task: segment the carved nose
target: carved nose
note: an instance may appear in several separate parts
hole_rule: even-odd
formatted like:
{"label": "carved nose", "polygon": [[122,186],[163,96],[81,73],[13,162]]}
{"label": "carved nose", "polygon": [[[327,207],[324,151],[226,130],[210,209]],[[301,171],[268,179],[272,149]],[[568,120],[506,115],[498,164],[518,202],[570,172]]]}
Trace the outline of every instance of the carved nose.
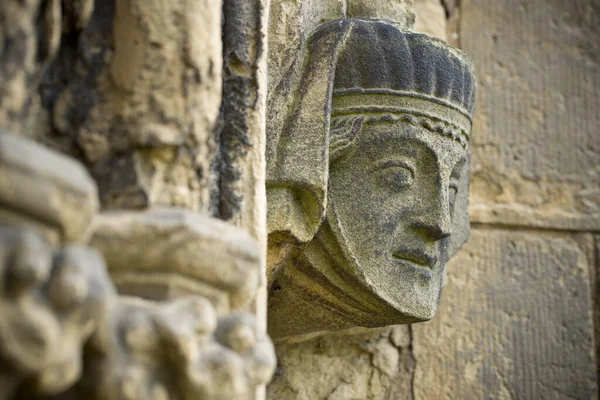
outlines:
{"label": "carved nose", "polygon": [[413,228],[428,237],[436,241],[449,237],[450,237],[452,232],[450,226],[442,221],[437,222],[433,221],[423,222],[414,223]]}
{"label": "carved nose", "polygon": [[452,232],[452,223],[450,213],[450,208],[447,199],[443,196],[436,196],[436,197],[423,200],[430,202],[430,207],[426,207],[422,210],[422,214],[416,218],[412,225],[413,228],[434,241],[440,240],[451,236]]}

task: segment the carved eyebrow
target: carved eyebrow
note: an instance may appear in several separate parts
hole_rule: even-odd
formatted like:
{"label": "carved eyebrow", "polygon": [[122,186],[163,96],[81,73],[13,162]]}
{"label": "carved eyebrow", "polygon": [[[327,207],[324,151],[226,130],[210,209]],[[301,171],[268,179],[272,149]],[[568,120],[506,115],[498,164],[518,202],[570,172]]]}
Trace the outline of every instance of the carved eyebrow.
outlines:
{"label": "carved eyebrow", "polygon": [[398,166],[406,168],[410,170],[413,175],[415,174],[414,168],[410,163],[403,161],[399,160],[395,160],[391,159],[393,160],[387,160],[379,163],[375,166],[374,170],[386,169],[387,168],[394,167],[398,167]]}

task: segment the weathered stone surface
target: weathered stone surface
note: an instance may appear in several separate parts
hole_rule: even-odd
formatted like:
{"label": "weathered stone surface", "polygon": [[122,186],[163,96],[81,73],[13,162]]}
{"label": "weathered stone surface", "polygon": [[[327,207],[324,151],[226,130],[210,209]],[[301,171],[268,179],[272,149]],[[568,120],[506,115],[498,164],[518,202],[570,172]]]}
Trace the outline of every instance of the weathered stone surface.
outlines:
{"label": "weathered stone surface", "polygon": [[285,342],[277,344],[278,368],[274,378],[268,389],[268,399],[303,400],[398,399],[412,399],[411,389],[415,363],[410,350],[410,326],[404,325],[369,330],[362,328],[358,328],[333,334],[328,334],[309,339],[303,338],[296,341]]}
{"label": "weathered stone surface", "polygon": [[[194,291],[194,273],[205,280],[203,291],[224,299],[217,309],[206,299],[192,297],[165,303],[116,296],[102,261],[92,249],[63,245],[88,239],[85,233],[97,208],[97,190],[82,166],[52,152],[3,133],[0,137],[1,262],[0,287],[0,399],[28,400],[64,391],[82,375],[75,388],[52,399],[196,399],[254,399],[271,376],[275,364],[274,351],[260,321],[247,314],[229,312],[254,298],[265,266],[256,242],[242,229],[183,210],[150,210],[139,220],[118,214],[128,239],[118,245],[109,239],[100,242],[113,265],[145,269],[154,270],[147,282],[163,284],[172,297]],[[225,217],[251,230],[256,237],[265,237],[264,155],[265,41],[262,30],[266,23],[266,1],[243,2],[227,1],[49,0],[9,1],[0,3],[0,128],[26,135],[83,161],[97,179],[104,208],[142,208],[157,204],[177,206]],[[252,213],[230,215],[219,209],[231,187],[239,204],[247,192]],[[222,134],[217,142],[217,119],[221,103],[244,117],[224,113],[224,125],[232,124],[235,135]],[[221,62],[226,55],[233,79],[226,99],[221,99]],[[162,279],[161,268],[180,275],[181,280]],[[101,216],[98,227],[117,226],[109,216]],[[50,246],[31,231],[36,231],[52,242]],[[58,59],[43,73],[58,49]],[[40,98],[35,94],[41,79]],[[146,253],[157,255],[154,259],[142,256]],[[228,31],[221,35],[221,22]],[[138,247],[124,249],[128,242]],[[134,279],[141,288],[146,282]]]}
{"label": "weathered stone surface", "polygon": [[592,269],[593,274],[592,275],[591,286],[592,290],[593,302],[594,322],[595,328],[596,357],[598,380],[600,386],[600,310],[600,235],[595,235],[595,243],[596,247],[595,258],[595,268]]}
{"label": "weathered stone surface", "polygon": [[62,32],[70,32],[85,26],[93,7],[93,0],[66,0],[62,1],[42,0],[21,1],[17,0],[4,0],[0,5],[0,37],[3,43],[0,47],[0,127],[16,134],[30,135],[29,125],[38,112],[39,100],[31,95],[37,88],[42,72],[57,52]]}
{"label": "weathered stone surface", "polygon": [[480,87],[474,129],[477,133],[473,147],[471,196],[473,221],[482,223],[596,231],[600,229],[600,136],[596,132],[600,122],[600,98],[598,94],[600,71],[600,53],[597,45],[600,34],[600,3],[596,0],[583,0],[575,3],[558,0],[538,0],[525,2],[518,0],[501,1],[472,0],[461,2],[460,44],[476,64]]}
{"label": "weathered stone surface", "polygon": [[89,399],[116,400],[125,398],[139,400],[163,398],[192,399],[200,397],[212,400],[253,398],[256,388],[270,380],[276,363],[274,349],[264,330],[250,314],[232,313],[219,317],[217,311],[209,301],[200,297],[188,297],[170,302],[158,303],[131,297],[117,296],[99,254],[85,247],[67,246],[55,251],[31,231],[2,226],[0,234],[0,400],[22,400],[57,395],[53,399]]}
{"label": "weathered stone surface", "polygon": [[[413,0],[374,1],[370,0],[315,0],[309,1],[283,0],[281,1],[271,1],[269,12],[268,50],[268,65],[267,132],[281,132],[288,112],[288,106],[290,99],[303,86],[301,82],[306,53],[305,49],[311,34],[324,22],[344,18],[369,18],[384,17],[389,20],[394,20],[401,28],[410,29],[414,24],[414,16],[411,11]],[[274,151],[273,144],[267,141],[267,156]],[[384,15],[391,11],[393,15]],[[354,13],[349,12],[354,9]]]}
{"label": "weathered stone surface", "polygon": [[548,232],[529,232],[483,229],[474,229],[468,243],[449,265],[449,282],[444,291],[439,315],[431,322],[413,325],[413,351],[416,361],[414,391],[416,399],[475,399],[490,398],[513,399],[593,399],[598,395],[594,349],[592,310],[590,287],[590,272],[593,255],[593,244],[590,235],[557,234]]}
{"label": "weathered stone surface", "polygon": [[373,327],[428,320],[436,313],[446,261],[468,237],[468,156],[475,88],[472,66],[461,52],[425,35],[401,31],[394,23],[375,19],[341,19],[322,25],[310,39],[301,90],[289,100],[287,121],[280,132],[269,126],[269,139],[276,151],[267,158],[267,183],[270,262],[269,332],[276,337],[326,330],[338,330],[356,326]]}
{"label": "weathered stone surface", "polygon": [[[597,397],[597,388],[591,308],[590,277],[594,251],[591,235],[558,234],[546,232],[523,232],[483,229],[474,229],[468,243],[449,264],[449,282],[444,291],[439,316],[427,323],[370,330],[360,334],[345,332],[324,335],[299,342],[282,342],[277,345],[279,368],[268,392],[271,399],[334,399],[337,392],[344,393],[342,399],[477,399],[488,398],[511,399],[589,399]],[[382,365],[395,365],[398,356],[406,361],[399,363],[397,369],[381,369],[381,358],[388,360]]]}
{"label": "weathered stone surface", "polygon": [[393,21],[401,26],[409,28],[414,25],[415,19],[412,8],[415,0],[343,0],[346,7],[346,13],[345,17],[350,18],[378,18]]}
{"label": "weathered stone surface", "polygon": [[188,294],[200,295],[211,299],[220,312],[229,312],[232,307],[239,309],[255,297],[258,286],[261,282],[260,251],[255,240],[244,230],[208,216],[182,209],[170,208],[155,208],[139,212],[119,211],[102,213],[96,219],[90,244],[104,255],[112,278],[121,293],[156,299],[168,299]]}
{"label": "weathered stone surface", "polygon": [[155,205],[174,205],[207,212],[211,207],[211,194],[218,185],[217,178],[209,172],[217,156],[214,132],[221,103],[222,74],[221,1],[213,0],[143,1],[135,0],[97,1],[89,23],[85,29],[63,37],[60,53],[44,77],[40,92],[49,122],[46,131],[38,134],[38,139],[78,157],[89,166],[99,185],[102,203],[105,208],[139,208]]}
{"label": "weathered stone surface", "polygon": [[14,226],[0,225],[0,400],[11,400],[16,391],[20,390],[30,394],[56,394],[68,389],[82,375],[83,347],[96,328],[106,309],[107,301],[114,293],[102,259],[96,252],[85,247],[71,246],[53,249],[38,235],[29,229],[20,229]]}
{"label": "weathered stone surface", "polygon": [[160,303],[155,303],[132,297],[119,297],[114,299],[87,347],[84,378],[71,390],[57,398],[64,400],[86,399],[95,400],[119,400],[178,399],[183,400],[204,399],[213,400],[238,399],[242,400],[251,399],[257,386],[266,383],[272,375],[276,363],[273,345],[250,314],[234,313],[219,319],[213,306],[206,299],[191,297]]}
{"label": "weathered stone surface", "polygon": [[10,135],[0,130],[0,223],[22,227],[28,225],[35,229],[53,243],[84,243],[87,239],[88,228],[98,208],[97,189],[87,170],[76,161],[41,146],[27,139]]}
{"label": "weathered stone surface", "polygon": [[440,0],[415,0],[413,8],[413,11],[415,15],[415,22],[414,31],[422,33],[445,40],[447,40],[447,30],[446,9]]}

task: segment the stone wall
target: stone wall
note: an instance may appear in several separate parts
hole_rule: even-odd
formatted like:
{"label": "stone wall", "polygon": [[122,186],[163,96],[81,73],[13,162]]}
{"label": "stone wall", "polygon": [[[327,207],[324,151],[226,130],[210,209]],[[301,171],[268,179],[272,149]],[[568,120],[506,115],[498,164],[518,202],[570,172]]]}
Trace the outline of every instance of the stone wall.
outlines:
{"label": "stone wall", "polygon": [[[277,130],[283,123],[289,100],[296,91],[304,47],[315,28],[329,19],[366,17],[394,19],[399,26],[437,36],[466,51],[476,65],[479,85],[471,159],[471,239],[451,261],[438,315],[431,322],[297,337],[277,343],[278,367],[267,393],[269,399],[327,400],[366,399],[589,399],[598,397],[600,314],[600,55],[600,0],[31,0],[0,0],[0,128],[1,178],[0,305],[11,304],[0,320],[0,332],[12,339],[0,341],[0,398],[32,398],[64,392],[83,375],[93,380],[76,390],[113,391],[113,398],[147,398],[184,390],[191,399],[212,391],[215,398],[228,398],[236,378],[247,398],[264,398],[261,386],[271,374],[273,362],[271,343],[262,333],[265,322],[266,198],[265,193],[266,121]],[[48,283],[51,268],[67,271],[73,260],[86,274],[84,283],[105,282],[100,302],[111,307],[105,316],[74,317],[90,296],[66,273]],[[218,367],[203,369],[200,351],[206,343],[219,349],[213,359],[236,364],[222,382],[210,375]],[[164,301],[199,293],[214,302],[157,304],[117,296],[113,284],[122,292]],[[81,350],[91,336],[90,348],[106,346],[102,368],[90,368]],[[260,328],[235,315],[217,328],[217,314],[227,316],[233,308],[257,314]],[[103,343],[115,330],[128,336],[130,352],[120,350],[120,336]],[[98,249],[102,257],[70,249],[64,245],[81,244]],[[15,350],[28,362],[15,369],[6,355]],[[174,384],[172,373],[199,378],[199,383]],[[42,266],[28,261],[29,247],[42,253]],[[116,390],[92,374],[109,371]],[[47,232],[50,248],[29,231]],[[141,379],[119,383],[129,372]],[[194,319],[176,307],[188,305]],[[25,328],[47,339],[21,334]],[[176,278],[159,269],[170,266]],[[158,336],[175,344],[164,347]],[[69,186],[52,185],[63,179]],[[112,282],[104,272],[106,261]]]}
{"label": "stone wall", "polygon": [[[598,333],[598,293],[600,192],[599,79],[600,2],[596,0],[549,0],[492,2],[483,0],[416,0],[408,5],[416,15],[415,29],[444,39],[466,51],[475,63],[479,81],[471,165],[471,239],[448,266],[448,281],[444,290],[438,315],[430,323],[325,334],[277,344],[279,366],[268,392],[270,399],[592,399],[598,395],[594,324]],[[272,16],[279,17],[278,8],[290,3],[282,2],[272,8]]]}

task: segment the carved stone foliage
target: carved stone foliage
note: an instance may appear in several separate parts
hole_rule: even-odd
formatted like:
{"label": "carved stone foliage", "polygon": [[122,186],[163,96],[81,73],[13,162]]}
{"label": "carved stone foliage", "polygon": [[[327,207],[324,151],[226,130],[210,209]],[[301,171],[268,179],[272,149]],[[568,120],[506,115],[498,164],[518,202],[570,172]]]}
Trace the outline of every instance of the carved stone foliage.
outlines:
{"label": "carved stone foliage", "polygon": [[280,336],[358,326],[372,327],[429,320],[437,310],[446,261],[468,238],[468,163],[475,90],[473,67],[464,54],[439,40],[401,30],[393,23],[374,19],[343,19],[324,24],[316,31],[310,41],[299,92],[290,107],[290,113],[281,131],[269,131],[270,148],[275,150],[268,157],[269,269],[269,327],[271,335]]}
{"label": "carved stone foliage", "polygon": [[268,337],[259,329],[253,317],[249,314],[235,313],[219,318],[213,306],[204,298],[190,297],[158,304],[131,297],[121,297],[112,302],[98,330],[87,346],[85,368],[88,373],[65,398],[108,399],[120,400],[173,399],[184,400],[201,399],[249,399],[257,386],[266,383],[272,375],[275,362],[274,350]]}
{"label": "carved stone foliage", "polygon": [[97,252],[81,246],[68,246],[54,250],[38,235],[27,229],[18,229],[0,225],[0,316],[0,399],[10,399],[14,391],[26,387],[28,391],[35,393],[55,394],[65,390],[75,382],[82,373],[83,345],[96,329],[110,296],[114,296],[114,289],[110,283],[102,259]]}
{"label": "carved stone foliage", "polygon": [[[232,308],[247,303],[257,291],[259,265],[256,244],[243,230],[183,210],[173,209],[152,210],[145,213],[120,213],[121,232],[112,223],[116,213],[99,217],[91,243],[99,250],[73,243],[84,238],[97,206],[95,186],[83,167],[77,162],[23,138],[1,134],[0,142],[0,308],[0,400],[54,397],[58,399],[191,399],[200,397],[208,399],[251,399],[255,389],[269,380],[275,365],[274,349],[269,339],[250,314],[231,312]],[[198,296],[185,296],[179,299],[160,303],[133,297],[117,296],[99,249],[117,272],[152,271],[168,286],[170,273],[195,276],[213,302]],[[198,292],[193,284],[180,288],[174,279],[175,292],[155,298],[175,297]],[[156,281],[139,279],[132,283],[151,292]],[[114,235],[111,241],[98,232]],[[160,275],[161,269],[167,273],[167,279]]]}

